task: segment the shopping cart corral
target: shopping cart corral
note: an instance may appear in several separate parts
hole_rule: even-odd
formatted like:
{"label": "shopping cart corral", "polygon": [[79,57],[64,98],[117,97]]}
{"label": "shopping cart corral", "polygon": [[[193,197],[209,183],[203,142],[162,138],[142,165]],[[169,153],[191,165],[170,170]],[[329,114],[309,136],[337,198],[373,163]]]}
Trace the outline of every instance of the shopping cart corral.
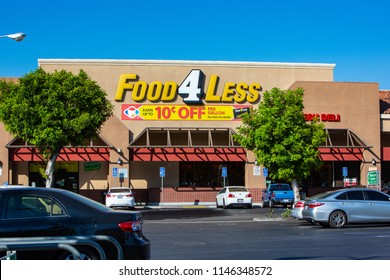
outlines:
{"label": "shopping cart corral", "polygon": [[112,237],[103,235],[92,235],[88,236],[66,236],[44,237],[34,237],[12,238],[0,238],[0,252],[16,252],[16,256],[15,253],[8,253],[0,259],[17,259],[17,251],[33,251],[56,250],[61,250],[68,251],[72,255],[74,259],[78,260],[82,259],[81,255],[79,251],[79,246],[88,246],[97,252],[101,260],[106,260],[106,254],[99,242],[110,242],[117,250],[117,260],[123,260],[123,252],[121,247],[117,240]]}

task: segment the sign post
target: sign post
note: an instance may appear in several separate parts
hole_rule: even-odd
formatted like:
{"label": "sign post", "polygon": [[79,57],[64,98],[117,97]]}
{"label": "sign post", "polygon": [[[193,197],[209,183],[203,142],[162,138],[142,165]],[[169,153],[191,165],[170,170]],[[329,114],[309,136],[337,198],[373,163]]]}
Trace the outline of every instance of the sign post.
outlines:
{"label": "sign post", "polygon": [[227,173],[227,167],[222,167],[222,173],[223,181],[223,185],[225,188]]}
{"label": "sign post", "polygon": [[164,186],[163,182],[165,175],[165,167],[160,167],[160,171],[161,183],[162,194],[161,195],[161,205],[163,208],[164,200]]}
{"label": "sign post", "polygon": [[348,167],[342,167],[342,174],[344,178],[343,183],[344,183],[344,187],[346,187],[347,184],[346,183],[348,175]]}

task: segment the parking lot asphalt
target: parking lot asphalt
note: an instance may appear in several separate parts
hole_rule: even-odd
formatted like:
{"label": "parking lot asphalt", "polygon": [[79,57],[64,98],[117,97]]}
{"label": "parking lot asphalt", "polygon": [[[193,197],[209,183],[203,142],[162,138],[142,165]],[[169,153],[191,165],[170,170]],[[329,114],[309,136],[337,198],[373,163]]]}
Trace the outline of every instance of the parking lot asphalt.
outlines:
{"label": "parking lot asphalt", "polygon": [[240,208],[234,208],[224,209],[213,207],[180,207],[170,208],[166,207],[152,208],[145,207],[141,209],[139,207],[137,210],[141,211],[143,215],[143,219],[146,221],[155,220],[171,220],[173,219],[178,220],[182,219],[191,220],[220,220],[251,221],[267,221],[290,220],[294,219],[285,215],[287,210],[281,207],[279,208],[276,207],[271,209],[267,208],[253,207],[252,209]]}

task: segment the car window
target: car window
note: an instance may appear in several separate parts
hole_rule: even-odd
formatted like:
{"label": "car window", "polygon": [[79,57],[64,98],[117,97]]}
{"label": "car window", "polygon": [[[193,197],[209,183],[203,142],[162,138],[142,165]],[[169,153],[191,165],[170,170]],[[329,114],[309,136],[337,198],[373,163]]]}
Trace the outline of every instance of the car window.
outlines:
{"label": "car window", "polygon": [[348,198],[347,197],[347,193],[345,192],[341,194],[336,197],[336,199],[341,200],[347,200]]}
{"label": "car window", "polygon": [[14,194],[9,194],[6,206],[6,218],[21,218],[38,217],[42,217],[56,215],[64,215],[65,213],[60,205],[59,205],[54,201],[51,198],[32,195]]}
{"label": "car window", "polygon": [[349,200],[364,200],[363,192],[361,190],[358,190],[354,191],[350,191],[346,193],[348,201]]}
{"label": "car window", "polygon": [[130,193],[131,191],[131,190],[127,188],[122,188],[124,189],[110,189],[109,192],[112,193]]}
{"label": "car window", "polygon": [[76,202],[81,204],[81,205],[93,208],[97,210],[104,211],[110,210],[111,209],[101,203],[86,197],[73,192],[66,192],[66,196],[69,197]]}
{"label": "car window", "polygon": [[218,193],[222,194],[226,192],[226,188],[224,188]]}
{"label": "car window", "polygon": [[247,189],[245,188],[235,187],[237,188],[229,188],[229,191],[232,192],[247,192]]}
{"label": "car window", "polygon": [[290,191],[291,189],[289,185],[287,184],[278,184],[274,185],[271,185],[270,187],[270,191],[279,190],[286,191]]}
{"label": "car window", "polygon": [[368,200],[381,201],[390,201],[388,196],[384,194],[379,192],[366,190],[365,193]]}

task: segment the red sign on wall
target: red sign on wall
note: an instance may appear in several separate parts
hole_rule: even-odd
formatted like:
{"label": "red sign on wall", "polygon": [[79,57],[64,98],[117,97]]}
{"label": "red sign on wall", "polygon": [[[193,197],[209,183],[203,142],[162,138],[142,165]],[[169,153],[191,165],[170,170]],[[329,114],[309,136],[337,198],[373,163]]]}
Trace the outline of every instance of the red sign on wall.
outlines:
{"label": "red sign on wall", "polygon": [[323,122],[340,122],[340,115],[338,114],[319,114],[305,113],[304,116],[306,121],[311,121],[315,119],[316,118]]}

